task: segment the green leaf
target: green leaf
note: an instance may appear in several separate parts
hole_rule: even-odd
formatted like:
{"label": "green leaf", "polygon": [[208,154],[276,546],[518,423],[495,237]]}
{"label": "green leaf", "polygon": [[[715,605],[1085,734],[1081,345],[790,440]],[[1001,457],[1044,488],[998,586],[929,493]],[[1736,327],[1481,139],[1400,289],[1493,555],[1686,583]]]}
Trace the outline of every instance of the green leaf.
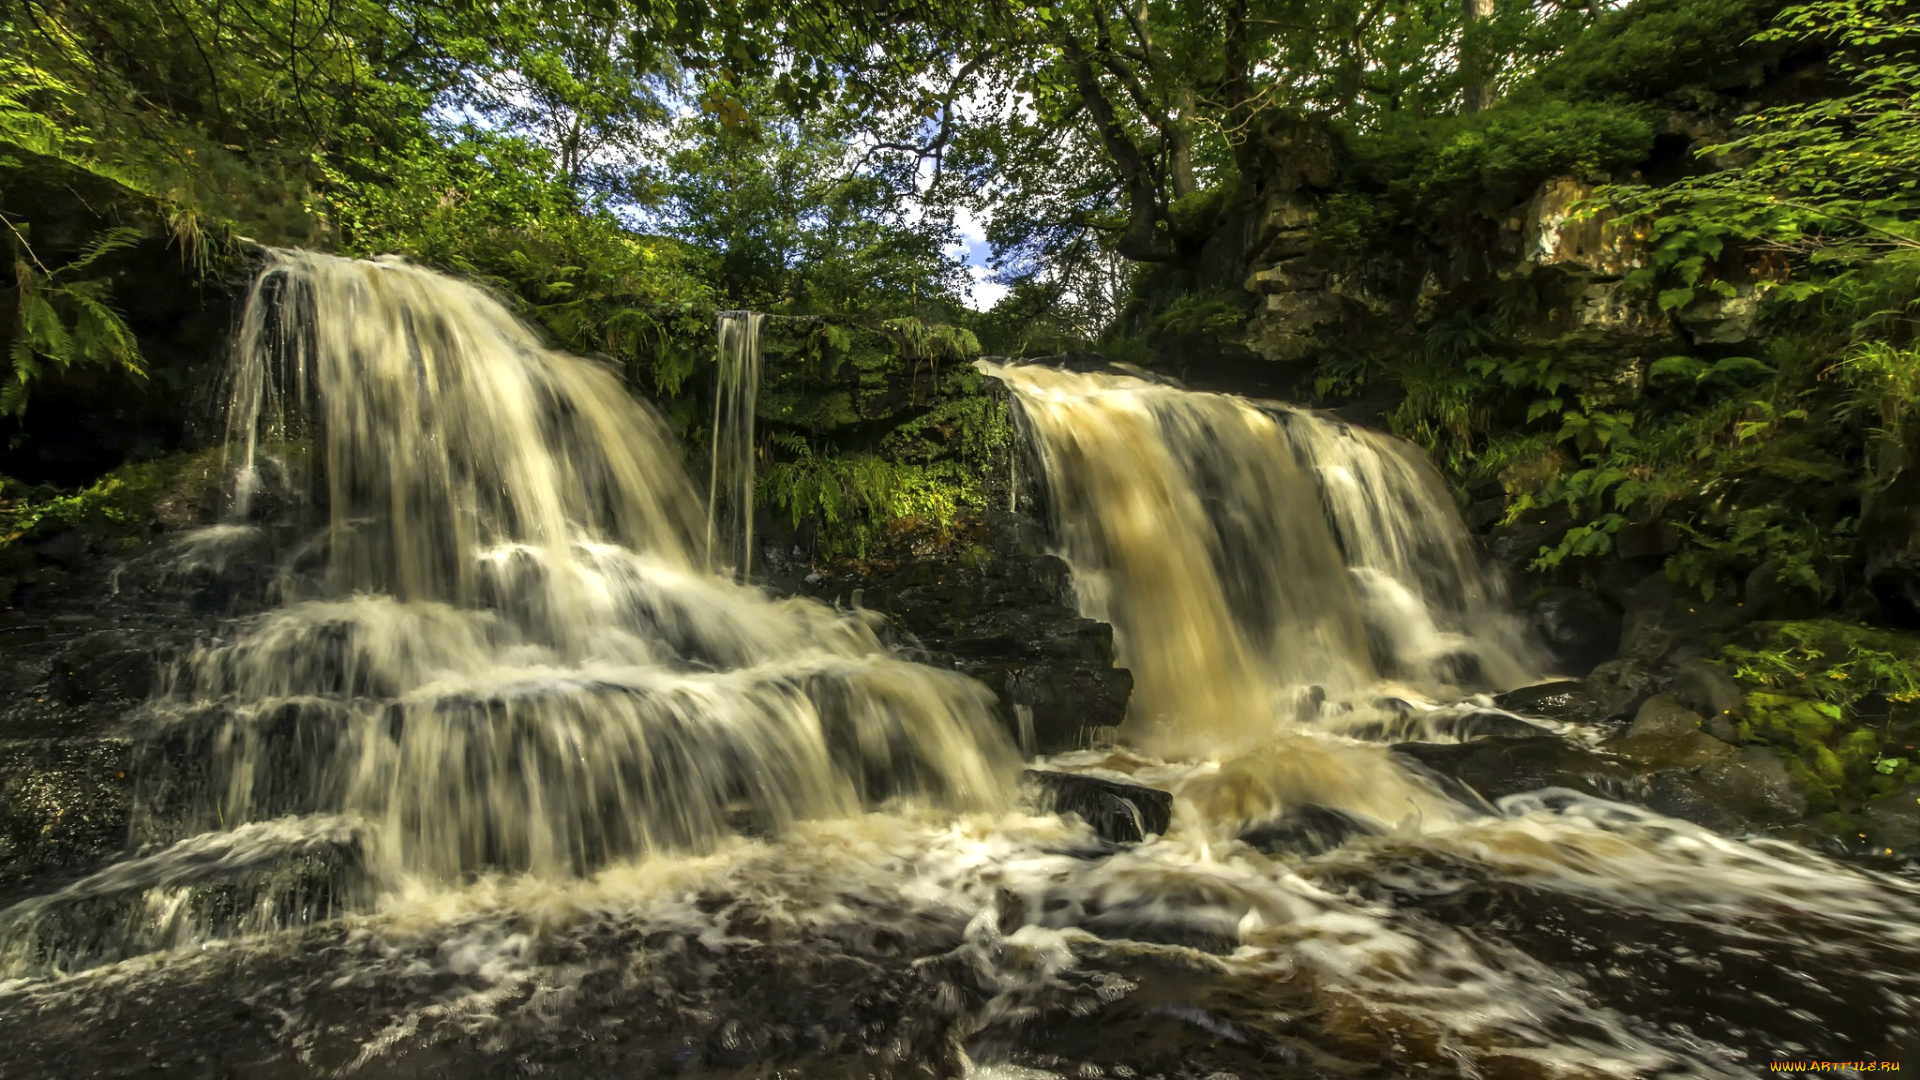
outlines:
{"label": "green leaf", "polygon": [[1661,290],[1658,295],[1658,306],[1663,312],[1675,310],[1686,306],[1692,302],[1694,298],[1695,290],[1689,286],[1680,287]]}

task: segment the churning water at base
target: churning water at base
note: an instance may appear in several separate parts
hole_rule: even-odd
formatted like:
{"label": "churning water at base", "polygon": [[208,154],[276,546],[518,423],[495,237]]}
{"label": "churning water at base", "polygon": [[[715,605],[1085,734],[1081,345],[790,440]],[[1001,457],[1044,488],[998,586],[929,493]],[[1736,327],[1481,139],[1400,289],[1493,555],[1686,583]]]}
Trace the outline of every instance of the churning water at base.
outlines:
{"label": "churning water at base", "polygon": [[[1125,378],[1000,368],[1022,402],[1086,610],[1115,621],[1141,693],[1122,746],[1059,756],[1047,766],[1159,786],[1176,798],[1166,835],[1117,849],[1075,818],[1035,812],[1012,788],[1015,759],[976,683],[893,655],[863,615],[765,595],[707,571],[704,511],[661,426],[600,366],[549,351],[490,296],[411,266],[280,253],[258,282],[230,379],[235,519],[177,541],[174,572],[217,575],[271,557],[273,606],[198,647],[141,717],[143,806],[132,855],[1,910],[0,1071],[13,1075],[453,1076],[1504,1077],[1740,1076],[1772,1057],[1894,1056],[1913,1045],[1920,1006],[1920,888],[1769,841],[1737,841],[1621,804],[1555,790],[1472,805],[1408,772],[1380,740],[1447,731],[1381,719],[1447,717],[1470,692],[1525,678],[1531,665],[1422,465],[1389,440],[1312,415]],[[1257,842],[1260,825],[1299,813],[1336,814],[1352,834],[1333,848]]]}

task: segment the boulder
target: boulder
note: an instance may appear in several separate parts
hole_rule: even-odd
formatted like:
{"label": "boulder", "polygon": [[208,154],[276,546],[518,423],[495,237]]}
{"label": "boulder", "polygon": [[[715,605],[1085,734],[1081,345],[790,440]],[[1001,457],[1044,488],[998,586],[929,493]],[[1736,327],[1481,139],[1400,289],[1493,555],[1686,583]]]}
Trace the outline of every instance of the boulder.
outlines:
{"label": "boulder", "polygon": [[1647,801],[1652,809],[1724,832],[1745,832],[1761,826],[1786,824],[1803,818],[1807,809],[1805,797],[1792,780],[1779,756],[1768,747],[1750,746],[1736,752],[1717,754],[1715,759],[1697,768],[1662,771],[1651,776]]}
{"label": "boulder", "polygon": [[1062,814],[1075,813],[1088,822],[1097,834],[1113,843],[1135,843],[1166,831],[1171,822],[1172,796],[1167,792],[1135,783],[1045,769],[1028,769],[1022,778],[1035,791],[1035,801],[1041,808]]}
{"label": "boulder", "polygon": [[1659,694],[1647,699],[1636,712],[1633,723],[1613,746],[1616,751],[1640,764],[1656,768],[1692,768],[1728,759],[1736,753],[1734,748],[1700,730],[1701,718],[1668,694]]}
{"label": "boulder", "polygon": [[1912,783],[1870,800],[1864,816],[1868,842],[1877,853],[1920,859],[1920,783]]}
{"label": "boulder", "polygon": [[1624,657],[1598,665],[1585,681],[1586,693],[1592,697],[1603,715],[1616,719],[1634,716],[1641,705],[1655,693],[1655,680],[1647,661],[1632,657]]}
{"label": "boulder", "polygon": [[1496,696],[1495,704],[1508,711],[1526,716],[1540,717],[1573,724],[1602,724],[1614,719],[1609,707],[1590,692],[1584,680],[1568,679],[1547,682],[1519,688]]}
{"label": "boulder", "polygon": [[1669,692],[1679,703],[1711,720],[1739,711],[1744,705],[1745,693],[1727,672],[1717,665],[1697,659],[1685,662],[1677,668],[1668,688]]}
{"label": "boulder", "polygon": [[1655,738],[1672,738],[1693,734],[1699,730],[1701,717],[1690,710],[1671,694],[1660,694],[1649,698],[1639,707],[1626,734],[1628,739]]}

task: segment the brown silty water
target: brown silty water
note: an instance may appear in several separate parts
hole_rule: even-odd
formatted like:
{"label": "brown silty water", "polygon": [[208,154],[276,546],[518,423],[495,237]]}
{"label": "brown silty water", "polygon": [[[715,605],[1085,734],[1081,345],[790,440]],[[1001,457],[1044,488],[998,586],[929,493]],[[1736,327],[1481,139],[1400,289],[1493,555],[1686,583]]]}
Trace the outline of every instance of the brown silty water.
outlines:
{"label": "brown silty water", "polygon": [[[144,1074],[156,1063],[233,1076],[1731,1076],[1778,1057],[1892,1055],[1913,1044],[1920,980],[1920,888],[1773,840],[1725,837],[1642,809],[1561,790],[1480,803],[1404,765],[1388,741],[1456,739],[1452,719],[1542,672],[1431,469],[1405,444],[1302,409],[1189,391],[1133,374],[988,364],[1017,398],[1084,614],[1111,623],[1138,692],[1115,742],[1041,764],[1172,792],[1172,824],[1142,844],[1118,846],[1030,801],[985,688],[884,646],[873,617],[739,584],[750,542],[736,450],[717,451],[705,506],[662,423],[600,365],[550,349],[483,290],[415,267],[283,251],[262,272],[234,353],[227,420],[232,519],[177,542],[173,558],[205,570],[280,521],[273,607],[221,626],[127,724],[166,808],[142,818],[127,856],[0,910],[7,1076]],[[715,428],[750,426],[752,320],[723,323],[737,368]],[[1326,824],[1315,844],[1265,844],[1260,827],[1305,815]]]}

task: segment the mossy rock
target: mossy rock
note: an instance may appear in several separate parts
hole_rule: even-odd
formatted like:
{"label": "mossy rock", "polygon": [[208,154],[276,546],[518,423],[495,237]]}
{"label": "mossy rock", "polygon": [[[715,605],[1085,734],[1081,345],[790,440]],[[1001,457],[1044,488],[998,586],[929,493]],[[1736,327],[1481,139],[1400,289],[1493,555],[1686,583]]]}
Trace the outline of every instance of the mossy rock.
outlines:
{"label": "mossy rock", "polygon": [[1920,641],[1911,635],[1832,620],[1763,624],[1749,631],[1747,642],[1726,647],[1723,656],[1738,681],[1749,688],[1737,728],[1742,739],[1777,746],[1795,780],[1804,786],[1815,811],[1854,813],[1870,802],[1920,778]]}
{"label": "mossy rock", "polygon": [[121,546],[143,539],[156,529],[176,529],[203,522],[215,511],[220,479],[220,450],[214,449],[122,465],[80,491],[65,492],[46,486],[28,487],[0,477],[0,547],[46,539],[66,530],[84,531]]}

